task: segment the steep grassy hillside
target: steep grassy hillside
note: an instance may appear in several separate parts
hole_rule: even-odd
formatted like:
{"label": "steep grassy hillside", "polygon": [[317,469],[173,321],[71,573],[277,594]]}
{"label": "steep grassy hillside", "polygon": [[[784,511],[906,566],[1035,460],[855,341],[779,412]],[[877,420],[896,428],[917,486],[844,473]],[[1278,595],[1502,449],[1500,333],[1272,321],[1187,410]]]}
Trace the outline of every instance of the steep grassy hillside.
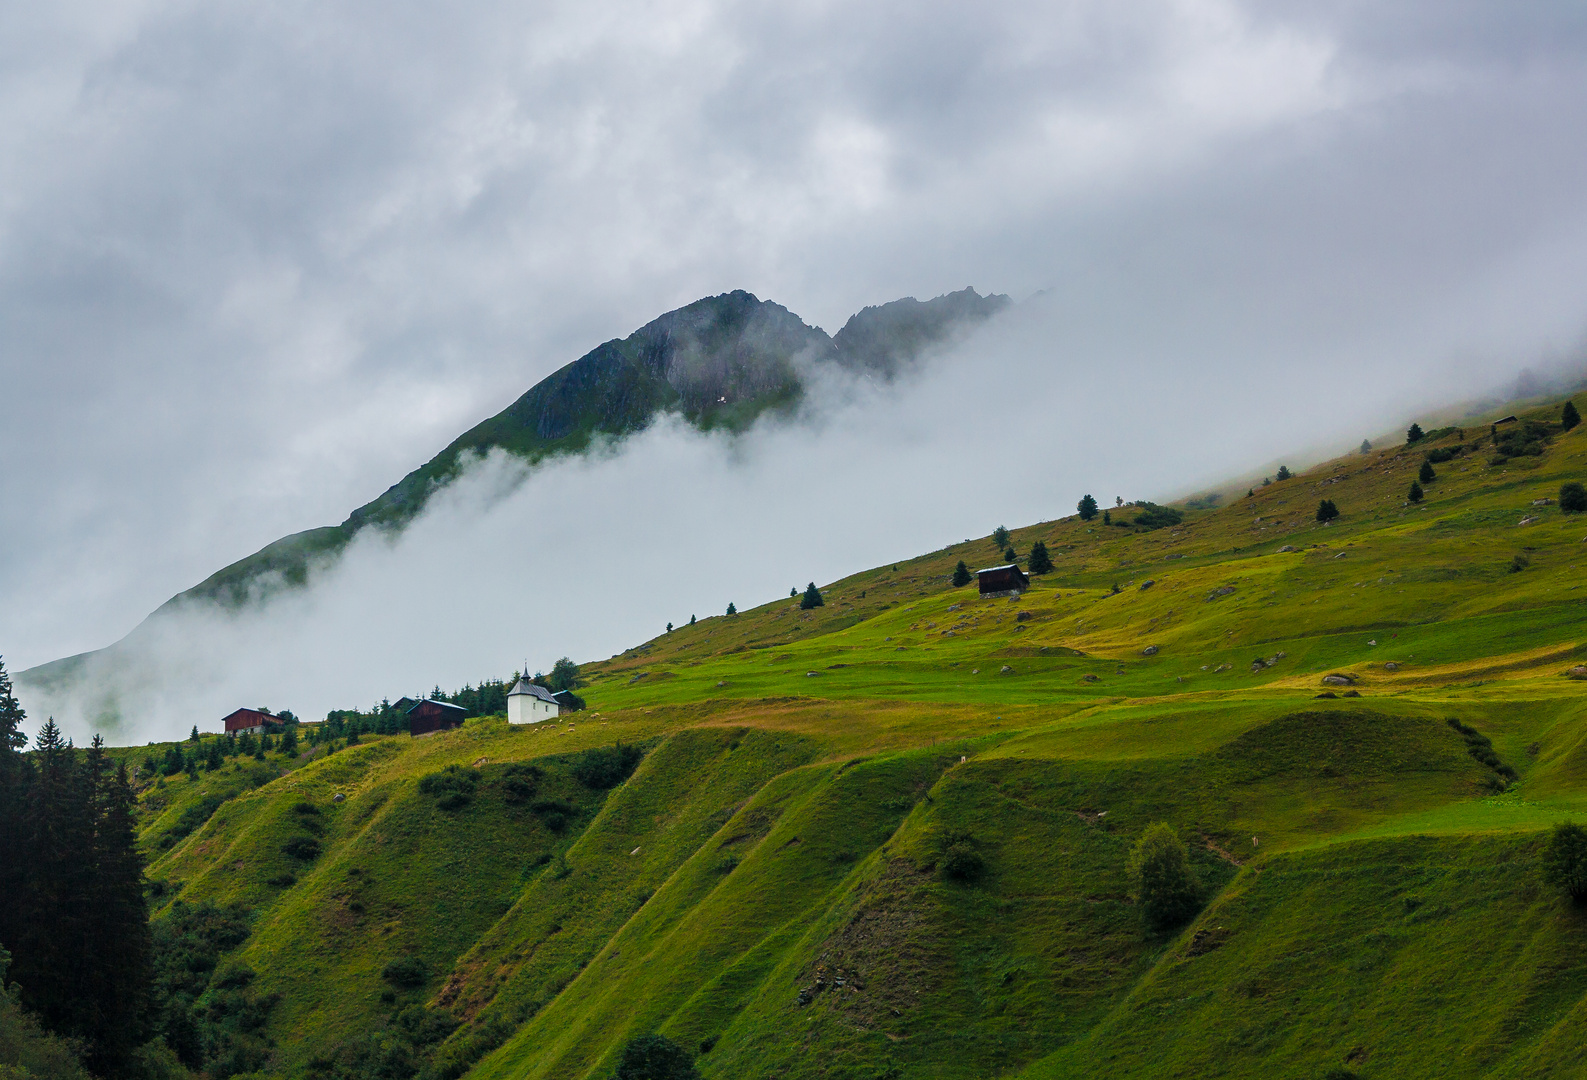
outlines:
{"label": "steep grassy hillside", "polygon": [[[824,607],[802,610],[797,597],[679,629],[584,669],[589,711],[521,730],[489,717],[429,738],[384,737],[322,755],[250,762],[148,788],[143,828],[166,921],[205,903],[244,913],[246,937],[228,949],[215,979],[248,986],[261,1019],[248,1070],[299,1077],[609,1077],[626,1040],[656,1031],[690,1050],[705,1078],[1224,1076],[1578,1076],[1587,1016],[1586,915],[1543,881],[1539,853],[1553,824],[1587,817],[1587,622],[1580,593],[1587,519],[1554,503],[1564,482],[1587,481],[1587,429],[1561,430],[1556,401],[1495,430],[1482,417],[1414,444],[1350,455],[1213,509],[1108,507],[1112,524],[1069,517],[1014,529],[1009,542],[1023,559],[1039,539],[1056,565],[1014,601],[951,586],[954,566],[1000,563],[1003,549],[982,537],[823,585]],[[1168,822],[1188,844],[1203,908],[1188,924],[1160,931],[1145,924],[1125,867],[1130,846],[1155,822]],[[1405,497],[1429,457],[1436,473],[1419,505]],[[1315,519],[1324,498],[1341,512],[1330,524]]]}

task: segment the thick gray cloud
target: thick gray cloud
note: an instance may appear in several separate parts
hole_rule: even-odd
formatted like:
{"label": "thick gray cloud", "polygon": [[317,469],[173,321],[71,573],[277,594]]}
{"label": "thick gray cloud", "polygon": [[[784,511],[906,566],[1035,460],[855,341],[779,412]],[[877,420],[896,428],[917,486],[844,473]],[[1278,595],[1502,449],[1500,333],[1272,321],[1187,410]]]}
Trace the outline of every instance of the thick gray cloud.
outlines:
{"label": "thick gray cloud", "polygon": [[[938,366],[968,384],[1018,380],[1021,424],[949,394],[960,412],[883,444],[898,499],[797,578],[834,574],[1008,520],[1061,513],[1078,485],[1160,495],[1294,445],[1396,422],[1405,411],[1510,377],[1522,365],[1573,358],[1581,340],[1587,244],[1587,27],[1578,5],[1149,3],[955,4],[196,4],[151,2],[14,6],[0,16],[0,649],[13,669],[109,643],[170,595],[285,532],[335,521],[557,366],[685,301],[741,286],[833,330],[859,305],[963,287],[1049,295],[1017,327]],[[957,460],[1004,465],[1021,482],[960,493],[944,534],[926,543],[919,515],[942,512],[936,471]],[[693,593],[677,593],[608,626],[613,644],[570,624],[565,638],[608,653]],[[775,486],[771,448],[818,456],[782,432],[720,458]],[[486,656],[488,635],[416,682],[478,677],[521,658]],[[688,436],[677,485],[716,475]],[[719,530],[758,512],[723,501]],[[607,477],[590,489],[618,499],[626,481]],[[570,554],[544,536],[543,560]]]}

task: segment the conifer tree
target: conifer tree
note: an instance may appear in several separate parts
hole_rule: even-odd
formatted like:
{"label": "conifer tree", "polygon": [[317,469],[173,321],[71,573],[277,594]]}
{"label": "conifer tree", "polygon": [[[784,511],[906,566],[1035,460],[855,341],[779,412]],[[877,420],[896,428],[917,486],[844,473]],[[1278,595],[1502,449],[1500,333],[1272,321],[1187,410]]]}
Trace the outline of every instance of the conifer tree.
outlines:
{"label": "conifer tree", "polygon": [[1016,563],[1018,556],[1014,548],[1010,545],[1003,553],[1004,561],[1008,563]]}
{"label": "conifer tree", "polygon": [[1424,433],[1419,424],[1414,422],[1407,431],[1406,444],[1412,444],[1420,440],[1424,437]]}
{"label": "conifer tree", "polygon": [[200,734],[195,723],[192,728],[189,737],[189,741],[196,743],[200,742]]}
{"label": "conifer tree", "polygon": [[952,580],[953,587],[961,587],[970,583],[972,576],[963,560],[960,560],[957,564],[953,573]]}
{"label": "conifer tree", "polygon": [[1053,565],[1048,551],[1043,541],[1038,540],[1033,543],[1028,560],[1028,572],[1032,574],[1044,574],[1052,571]]}
{"label": "conifer tree", "polygon": [[1424,497],[1424,492],[1418,481],[1413,481],[1407,496],[1408,500],[1412,503],[1420,503]]}
{"label": "conifer tree", "polygon": [[1418,475],[1418,479],[1420,483],[1425,484],[1433,482],[1436,478],[1436,474],[1430,462],[1424,460],[1421,465]]}
{"label": "conifer tree", "polygon": [[802,596],[800,606],[803,611],[824,606],[824,601],[822,596],[815,584],[811,582]]}
{"label": "conifer tree", "polygon": [[1587,489],[1581,482],[1567,482],[1561,486],[1558,501],[1561,511],[1567,513],[1576,513],[1587,512]]}
{"label": "conifer tree", "polygon": [[1292,474],[1286,465],[1281,465],[1276,475],[1276,479],[1279,481],[1284,481],[1291,478]]}
{"label": "conifer tree", "polygon": [[1358,451],[1363,455],[1368,453],[1372,448],[1371,443],[1364,438]]}
{"label": "conifer tree", "polygon": [[1321,523],[1325,523],[1334,520],[1339,516],[1339,512],[1336,506],[1332,500],[1323,499],[1319,504],[1316,514],[1316,520]]}
{"label": "conifer tree", "polygon": [[1561,421],[1563,430],[1569,431],[1580,424],[1581,417],[1573,401],[1567,400],[1562,410]]}
{"label": "conifer tree", "polygon": [[1091,494],[1085,494],[1076,506],[1081,520],[1088,522],[1097,517],[1098,509],[1098,503]]}
{"label": "conifer tree", "polygon": [[734,603],[730,602],[727,607],[726,611],[726,615],[731,616],[735,615],[738,613]]}
{"label": "conifer tree", "polygon": [[1001,549],[1007,548],[1009,544],[1010,533],[1003,525],[999,525],[992,533],[992,538],[995,546]]}
{"label": "conifer tree", "polygon": [[1111,525],[1112,523],[1111,515],[1110,511],[1104,509],[1102,516],[1104,525]]}
{"label": "conifer tree", "polygon": [[695,625],[697,620],[695,615],[691,614],[691,617],[689,621],[689,625],[691,626]]}

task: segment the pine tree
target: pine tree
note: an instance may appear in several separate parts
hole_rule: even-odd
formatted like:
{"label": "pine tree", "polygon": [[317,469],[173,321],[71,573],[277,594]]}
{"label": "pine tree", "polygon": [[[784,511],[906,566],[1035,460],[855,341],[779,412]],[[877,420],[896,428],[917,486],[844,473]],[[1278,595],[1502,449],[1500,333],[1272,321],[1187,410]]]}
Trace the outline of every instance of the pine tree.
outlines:
{"label": "pine tree", "polygon": [[669,635],[673,630],[673,624],[669,621],[666,625],[666,631]]}
{"label": "pine tree", "polygon": [[1010,545],[1003,553],[1003,558],[1006,563],[1016,563],[1018,556],[1014,548]]}
{"label": "pine tree", "polygon": [[1112,523],[1111,514],[1109,510],[1104,510],[1102,516],[1104,525],[1111,525]]}
{"label": "pine tree", "polygon": [[135,799],[123,764],[113,770],[99,770],[93,780],[96,826],[92,858],[94,868],[88,945],[92,955],[86,990],[95,1007],[94,1034],[90,1062],[99,1074],[113,1076],[123,1071],[129,1055],[141,1041],[145,1009],[152,979],[151,940],[144,891],[144,864],[136,844]]}
{"label": "pine tree", "polygon": [[806,610],[824,606],[824,601],[821,594],[813,582],[808,585],[801,599],[800,608]]}
{"label": "pine tree", "polygon": [[1271,477],[1264,477],[1263,481],[1262,486],[1271,486],[1272,481]]}
{"label": "pine tree", "polygon": [[1316,514],[1316,520],[1321,523],[1325,523],[1334,520],[1339,516],[1339,512],[1336,506],[1332,500],[1323,499],[1319,504]]}
{"label": "pine tree", "polygon": [[26,736],[20,729],[27,716],[14,695],[11,679],[0,658],[0,946],[17,947],[22,904],[17,900],[23,893],[23,846],[20,840],[25,823],[23,799],[31,777],[32,765],[21,752],[26,745]]}
{"label": "pine tree", "polygon": [[953,573],[952,580],[953,587],[961,587],[970,583],[972,576],[963,560],[960,560],[957,564]]}
{"label": "pine tree", "polygon": [[992,533],[992,538],[995,546],[1001,549],[1008,547],[1010,535],[1008,530],[1003,525],[999,525]]}
{"label": "pine tree", "polygon": [[200,734],[195,723],[192,728],[189,737],[189,741],[196,743],[200,742]]}
{"label": "pine tree", "polygon": [[1279,481],[1284,481],[1290,479],[1292,474],[1286,465],[1281,465],[1276,475],[1276,479]]}
{"label": "pine tree", "polygon": [[1368,453],[1372,448],[1371,443],[1364,438],[1358,451],[1363,455]]}
{"label": "pine tree", "polygon": [[1406,440],[1407,444],[1412,444],[1420,440],[1424,437],[1424,433],[1418,423],[1413,423],[1407,431],[1407,435]]}
{"label": "pine tree", "polygon": [[1419,470],[1418,477],[1419,483],[1426,484],[1433,482],[1436,478],[1436,474],[1430,462],[1424,460],[1421,465]]}
{"label": "pine tree", "polygon": [[1043,541],[1038,540],[1033,543],[1028,560],[1028,573],[1033,574],[1044,574],[1052,571],[1053,565],[1048,551]]}
{"label": "pine tree", "polygon": [[1587,512],[1587,489],[1581,482],[1567,482],[1561,486],[1558,501],[1561,511],[1567,513],[1576,513]]}
{"label": "pine tree", "polygon": [[697,620],[695,615],[691,614],[691,617],[689,621],[689,625],[691,626],[695,625]]}
{"label": "pine tree", "polygon": [[1561,422],[1563,430],[1570,431],[1581,423],[1580,415],[1573,401],[1567,400],[1562,408]]}
{"label": "pine tree", "polygon": [[1091,494],[1085,494],[1076,506],[1082,521],[1088,522],[1094,519],[1098,512],[1098,503]]}
{"label": "pine tree", "polygon": [[1424,497],[1424,492],[1420,485],[1417,481],[1413,481],[1408,493],[1408,500],[1412,503],[1420,503]]}
{"label": "pine tree", "polygon": [[726,611],[726,615],[731,616],[736,615],[738,612],[734,603],[730,602],[727,607]]}

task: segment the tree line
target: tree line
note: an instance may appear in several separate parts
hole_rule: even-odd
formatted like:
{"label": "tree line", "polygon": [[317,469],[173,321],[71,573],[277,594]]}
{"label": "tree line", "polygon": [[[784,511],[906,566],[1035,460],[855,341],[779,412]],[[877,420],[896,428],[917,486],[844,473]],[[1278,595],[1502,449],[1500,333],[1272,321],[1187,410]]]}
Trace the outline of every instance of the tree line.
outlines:
{"label": "tree line", "polygon": [[32,754],[21,729],[26,717],[0,660],[0,899],[0,945],[12,956],[8,977],[20,986],[20,1001],[51,1033],[82,1041],[86,1065],[97,1077],[125,1076],[135,1049],[150,1037],[148,1005],[152,975],[151,940],[144,889],[144,863],[136,845],[136,800],[125,764],[113,764],[97,734],[87,750],[77,750],[50,718],[38,732]]}

